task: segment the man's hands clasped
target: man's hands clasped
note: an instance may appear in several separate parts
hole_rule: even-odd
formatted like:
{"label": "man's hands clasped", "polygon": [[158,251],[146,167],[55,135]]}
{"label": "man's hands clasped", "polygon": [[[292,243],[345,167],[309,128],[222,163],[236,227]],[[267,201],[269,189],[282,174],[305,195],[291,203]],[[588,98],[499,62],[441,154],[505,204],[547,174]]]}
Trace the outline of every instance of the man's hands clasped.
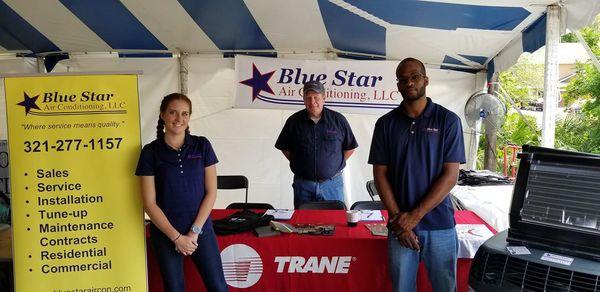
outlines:
{"label": "man's hands clasped", "polygon": [[395,215],[391,218],[389,222],[389,226],[393,232],[400,244],[407,248],[414,249],[412,250],[420,251],[420,246],[418,238],[413,230],[420,221],[422,217],[417,214],[417,212],[412,211],[410,212],[401,212]]}

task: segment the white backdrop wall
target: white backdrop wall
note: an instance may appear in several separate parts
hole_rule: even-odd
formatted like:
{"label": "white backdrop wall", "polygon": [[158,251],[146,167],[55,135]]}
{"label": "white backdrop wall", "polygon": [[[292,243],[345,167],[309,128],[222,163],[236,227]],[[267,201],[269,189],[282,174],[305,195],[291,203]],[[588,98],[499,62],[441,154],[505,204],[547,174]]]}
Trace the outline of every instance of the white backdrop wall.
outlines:
{"label": "white backdrop wall", "polygon": [[[6,58],[0,58],[0,76],[7,74],[16,74],[33,73],[37,72],[37,64],[35,59],[29,58],[20,58],[8,57]],[[7,140],[7,126],[6,107],[4,95],[4,79],[0,77],[0,98],[1,96],[0,105],[0,140]]]}
{"label": "white backdrop wall", "polygon": [[[292,177],[288,162],[280,152],[274,148],[275,141],[285,121],[295,110],[233,109],[233,92],[235,77],[234,59],[217,56],[193,56],[187,57],[189,95],[193,103],[193,111],[190,127],[193,134],[205,136],[211,141],[220,161],[217,167],[218,174],[243,174],[250,180],[249,201],[268,202],[278,208],[293,208]],[[160,102],[163,96],[169,93],[179,91],[179,65],[177,59],[126,58],[100,57],[87,55],[61,61],[53,72],[109,72],[138,71],[142,73],[139,83],[142,141],[145,145],[154,139]],[[369,150],[373,128],[377,118],[387,112],[383,110],[379,115],[345,114],[359,143],[359,147],[348,161],[344,174],[346,193],[346,203],[348,207],[357,200],[370,200],[364,184],[372,178],[371,166],[367,164]],[[474,74],[427,68],[430,79],[428,93],[434,100],[464,117],[463,109],[467,98],[482,86]],[[0,60],[0,74],[37,72],[35,60],[25,59]],[[236,190],[226,191],[219,190],[215,208],[225,208],[230,202],[243,201],[245,192]],[[0,139],[6,139],[4,101],[0,112]],[[3,80],[0,80],[0,98],[4,99]],[[465,146],[467,146],[469,136],[465,134]],[[468,131],[463,117],[463,130]],[[393,76],[394,72],[381,72]]]}

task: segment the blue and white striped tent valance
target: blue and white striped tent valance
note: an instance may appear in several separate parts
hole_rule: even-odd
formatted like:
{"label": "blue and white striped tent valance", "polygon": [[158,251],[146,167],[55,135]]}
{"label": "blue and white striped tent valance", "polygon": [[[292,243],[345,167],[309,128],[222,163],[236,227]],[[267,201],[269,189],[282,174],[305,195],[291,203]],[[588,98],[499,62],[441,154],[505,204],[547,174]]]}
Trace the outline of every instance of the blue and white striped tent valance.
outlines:
{"label": "blue and white striped tent valance", "polygon": [[[1,0],[0,5],[0,53],[39,54],[56,59],[66,58],[68,53],[81,52],[119,52],[121,56],[169,56],[174,52],[221,54],[245,53],[274,55],[280,53],[334,52],[343,57],[370,59],[401,59],[408,56],[417,57],[430,65],[474,72],[488,68],[492,71],[503,70],[513,63],[521,52],[535,50],[545,44],[545,6],[558,2],[554,0],[386,0],[260,0],[108,0],[92,1],[70,0]],[[600,9],[600,0],[562,0],[562,20],[569,28],[576,29],[591,22]]]}

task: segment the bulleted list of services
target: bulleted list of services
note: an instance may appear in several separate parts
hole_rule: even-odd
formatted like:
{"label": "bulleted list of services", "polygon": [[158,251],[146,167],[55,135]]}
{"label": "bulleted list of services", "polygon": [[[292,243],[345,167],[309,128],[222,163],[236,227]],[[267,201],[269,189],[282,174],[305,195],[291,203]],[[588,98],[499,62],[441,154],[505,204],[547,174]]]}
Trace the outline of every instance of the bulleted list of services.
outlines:
{"label": "bulleted list of services", "polygon": [[[99,237],[105,231],[109,231],[115,229],[115,223],[109,218],[98,220],[90,220],[95,208],[101,208],[106,198],[101,194],[88,194],[71,169],[52,169],[35,169],[35,177],[34,204],[30,209],[40,222],[36,227],[40,235],[39,266],[31,269],[37,268],[44,274],[68,273],[80,271],[101,270],[112,269],[112,262],[107,255],[108,247]],[[62,264],[55,260],[68,260],[71,259],[84,259],[84,262],[75,264]],[[85,235],[70,235],[80,232],[88,233]],[[27,212],[26,217],[32,216]],[[25,200],[28,205],[29,200]]]}

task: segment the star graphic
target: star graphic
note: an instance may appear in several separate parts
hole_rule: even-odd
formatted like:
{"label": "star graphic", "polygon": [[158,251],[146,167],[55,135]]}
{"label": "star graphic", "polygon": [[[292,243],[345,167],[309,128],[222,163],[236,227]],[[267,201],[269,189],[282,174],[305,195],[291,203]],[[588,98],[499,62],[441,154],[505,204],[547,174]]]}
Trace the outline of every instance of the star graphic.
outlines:
{"label": "star graphic", "polygon": [[268,82],[272,76],[276,72],[274,71],[263,74],[260,73],[255,64],[253,64],[252,78],[242,81],[239,83],[252,87],[252,101],[254,101],[260,93],[261,91],[265,91],[269,93],[274,94],[273,90],[271,88],[268,84]]}
{"label": "star graphic", "polygon": [[34,97],[29,97],[27,93],[24,92],[24,101],[21,102],[16,105],[19,105],[25,107],[25,114],[27,115],[33,107],[33,109],[40,109],[36,104],[36,100],[38,99],[39,95],[33,96]]}

